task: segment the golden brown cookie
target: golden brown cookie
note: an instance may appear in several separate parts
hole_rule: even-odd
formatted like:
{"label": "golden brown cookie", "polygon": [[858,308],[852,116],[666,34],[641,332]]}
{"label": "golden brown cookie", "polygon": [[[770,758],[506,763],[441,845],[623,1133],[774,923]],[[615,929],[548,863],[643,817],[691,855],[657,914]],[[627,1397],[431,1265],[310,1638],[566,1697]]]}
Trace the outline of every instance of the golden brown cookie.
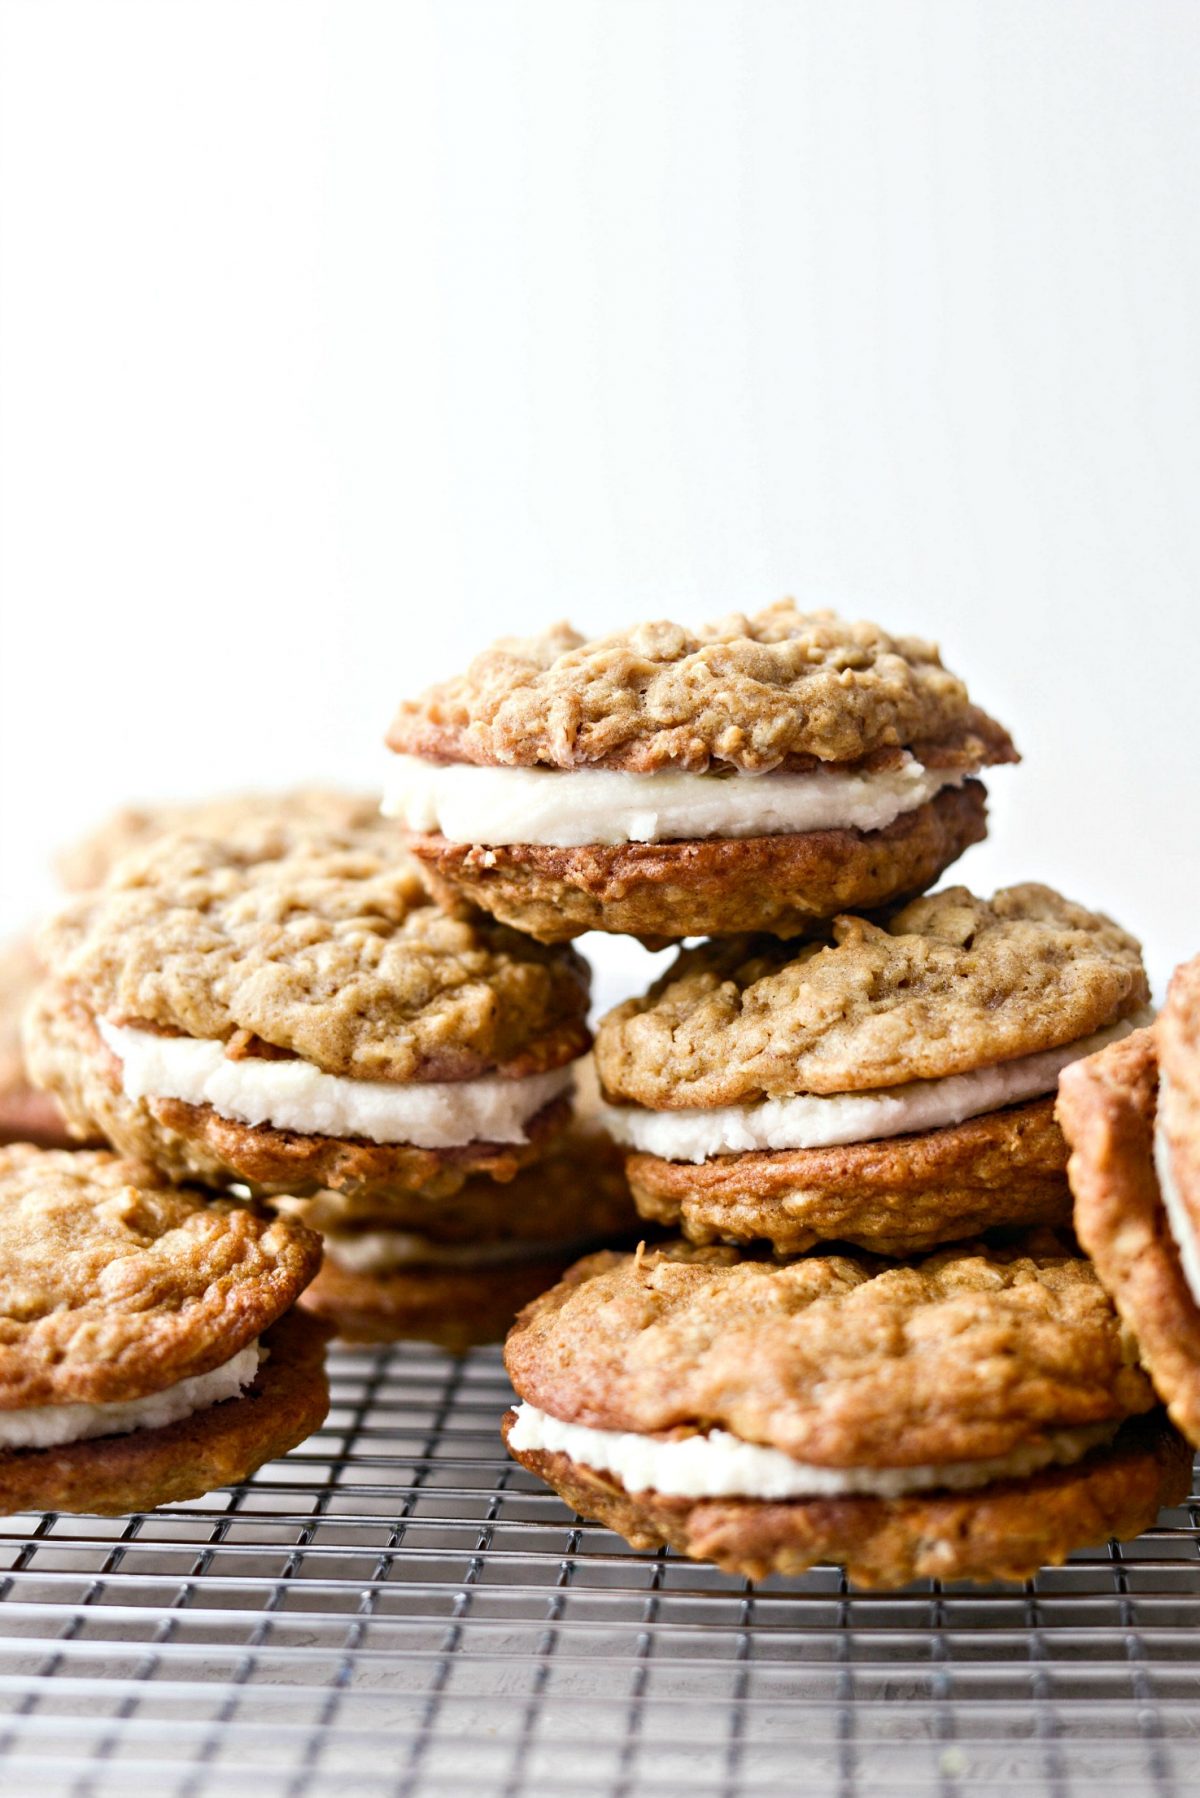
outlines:
{"label": "golden brown cookie", "polygon": [[6,1508],[86,1509],[110,1514],[198,1495],[223,1480],[244,1478],[264,1461],[292,1446],[321,1421],[327,1401],[321,1361],[322,1335],[294,1316],[294,1303],[321,1263],[320,1238],[293,1219],[264,1217],[250,1208],[193,1188],[172,1187],[152,1166],[104,1152],[43,1151],[26,1144],[0,1149],[0,1503]]}
{"label": "golden brown cookie", "polygon": [[168,1425],[38,1450],[0,1450],[0,1514],[49,1511],[115,1516],[195,1499],[221,1487],[245,1482],[262,1466],[292,1450],[320,1427],[328,1413],[329,1397],[324,1358],[329,1329],[311,1315],[293,1309],[263,1334],[264,1356],[255,1379],[240,1398],[232,1398]]}
{"label": "golden brown cookie", "polygon": [[678,1243],[638,1255],[595,1255],[525,1309],[508,1338],[504,1359],[522,1405],[504,1423],[510,1451],[569,1500],[644,1546],[661,1543],[755,1577],[839,1559],[861,1583],[892,1584],[917,1576],[1017,1578],[1102,1534],[1136,1531],[1187,1491],[1188,1457],[1163,1420],[1127,1427],[1154,1409],[1154,1393],[1091,1266],[1046,1231],[1004,1248],[968,1245],[896,1267],[862,1255],[821,1255],[785,1263]]}
{"label": "golden brown cookie", "polygon": [[1062,1076],[1057,1112],[1071,1148],[1069,1175],[1075,1199],[1075,1227],[1119,1313],[1138,1340],[1143,1361],[1172,1418],[1194,1444],[1200,1445],[1200,1308],[1188,1278],[1155,1169],[1155,1130],[1159,1071],[1157,1048],[1161,1023],[1075,1065]]}
{"label": "golden brown cookie", "polygon": [[102,889],[74,901],[42,934],[47,981],[26,1022],[26,1054],[34,1079],[61,1102],[73,1129],[100,1129],[117,1148],[151,1158],[173,1177],[247,1183],[262,1191],[310,1192],[323,1187],[454,1191],[474,1171],[510,1179],[569,1114],[570,1063],[587,1050],[587,966],[569,949],[546,949],[485,918],[453,918],[433,903],[411,867],[380,851],[377,830],[250,821],[217,838],[176,832],[125,858]]}
{"label": "golden brown cookie", "polygon": [[[727,1572],[758,1580],[778,1572],[793,1577],[823,1562],[843,1565],[850,1580],[864,1588],[896,1588],[918,1579],[1022,1582],[1044,1566],[1061,1564],[1075,1549],[1134,1537],[1152,1527],[1161,1509],[1184,1502],[1191,1487],[1192,1455],[1185,1440],[1156,1413],[1123,1426],[1110,1446],[1094,1449],[1075,1466],[1047,1470],[1020,1480],[998,1481],[977,1493],[937,1493],[897,1499],[862,1497],[767,1502],[735,1499],[697,1500],[648,1492],[628,1493],[616,1480],[558,1454],[510,1449],[521,1464],[552,1487],[573,1510],[612,1529],[637,1549],[668,1548],[693,1560],[711,1561]],[[501,1428],[507,1442],[517,1414],[509,1410]]]}
{"label": "golden brown cookie", "polygon": [[934,646],[782,602],[751,616],[737,614],[696,631],[659,621],[590,641],[563,624],[531,640],[502,639],[458,676],[401,705],[387,740],[399,757],[384,801],[440,892],[482,907],[544,941],[564,941],[590,928],[636,935],[649,942],[762,930],[793,936],[842,909],[875,908],[921,890],[986,829],[983,789],[971,777],[989,765],[1018,759],[1006,731],[970,702],[963,683],[943,667]]}
{"label": "golden brown cookie", "polygon": [[845,1241],[888,1254],[905,1254],[995,1227],[1060,1223],[1069,1215],[1065,1144],[1052,1114],[1060,1067],[1092,1049],[1146,1005],[1148,990],[1137,943],[1116,925],[1040,886],[1024,884],[982,901],[959,887],[921,898],[878,920],[847,916],[834,920],[826,940],[796,946],[761,936],[712,941],[684,951],[645,996],[618,1005],[600,1024],[595,1060],[609,1097],[608,1126],[632,1152],[627,1172],[642,1216],[676,1225],[694,1242],[767,1240],[779,1253],[797,1253],[820,1241]]}

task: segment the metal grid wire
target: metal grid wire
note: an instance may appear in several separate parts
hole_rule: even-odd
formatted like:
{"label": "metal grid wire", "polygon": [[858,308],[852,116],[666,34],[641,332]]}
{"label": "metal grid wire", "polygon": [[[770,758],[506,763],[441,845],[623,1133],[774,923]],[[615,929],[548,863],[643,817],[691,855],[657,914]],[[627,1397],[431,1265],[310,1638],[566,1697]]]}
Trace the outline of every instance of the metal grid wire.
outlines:
{"label": "metal grid wire", "polygon": [[669,1555],[635,1554],[607,1530],[580,1521],[504,1455],[496,1426],[510,1393],[495,1350],[457,1362],[429,1350],[337,1351],[333,1408],[325,1430],[249,1484],[192,1504],[114,1521],[53,1516],[9,1520],[0,1533],[0,1793],[131,1794],[495,1794],[713,1795],[810,1791],[858,1797],[906,1792],[1185,1793],[1200,1788],[1200,1536],[1194,1507],[1164,1514],[1158,1529],[1126,1548],[1100,1547],[1020,1588],[914,1587],[899,1595],[850,1593],[835,1569],[755,1586]]}

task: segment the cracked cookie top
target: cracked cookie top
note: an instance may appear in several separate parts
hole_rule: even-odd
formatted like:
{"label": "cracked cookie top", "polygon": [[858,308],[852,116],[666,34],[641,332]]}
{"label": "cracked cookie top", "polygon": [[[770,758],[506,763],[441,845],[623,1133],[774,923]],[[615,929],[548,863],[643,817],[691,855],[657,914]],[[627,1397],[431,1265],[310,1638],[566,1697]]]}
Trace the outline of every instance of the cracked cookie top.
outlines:
{"label": "cracked cookie top", "polygon": [[536,638],[501,640],[473,660],[466,671],[401,704],[386,741],[393,750],[437,760],[522,767],[761,772],[836,763],[887,764],[908,748],[929,764],[970,769],[1018,758],[1007,732],[971,703],[963,682],[943,667],[936,647],[913,637],[892,637],[875,624],[846,622],[829,611],[804,612],[784,600],[751,616],[735,614],[695,631],[661,620],[590,640],[562,622]]}
{"label": "cracked cookie top", "polygon": [[1105,917],[1072,903],[1045,886],[1029,883],[1001,890],[990,901],[977,898],[960,886],[922,897],[879,921],[848,915],[834,920],[828,941],[801,944],[762,937],[731,937],[685,949],[645,996],[624,1001],[604,1018],[597,1034],[596,1063],[608,1095],[655,1109],[747,1103],[802,1091],[823,1094],[869,1090],[917,1079],[944,1077],[1077,1041],[1142,1008],[1149,996],[1137,940]]}

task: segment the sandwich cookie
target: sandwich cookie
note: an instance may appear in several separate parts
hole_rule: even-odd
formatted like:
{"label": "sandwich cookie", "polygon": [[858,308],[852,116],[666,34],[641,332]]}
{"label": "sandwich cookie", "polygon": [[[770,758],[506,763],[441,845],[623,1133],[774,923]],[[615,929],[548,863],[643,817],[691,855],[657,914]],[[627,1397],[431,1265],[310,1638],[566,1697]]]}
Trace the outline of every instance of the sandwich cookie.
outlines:
{"label": "sandwich cookie", "polygon": [[500,1341],[523,1305],[553,1284],[573,1261],[590,1248],[636,1241],[637,1215],[623,1174],[621,1154],[596,1122],[578,1118],[551,1144],[544,1157],[504,1186],[484,1177],[469,1180],[456,1195],[438,1202],[413,1193],[387,1205],[362,1195],[322,1194],[308,1201],[276,1201],[292,1208],[324,1238],[325,1256],[321,1272],[305,1294],[303,1303],[330,1322],[342,1338],[358,1341],[430,1340],[456,1353],[478,1343]]}
{"label": "sandwich cookie", "polygon": [[311,1193],[322,1188],[450,1194],[475,1172],[506,1180],[534,1157],[569,1115],[573,1063],[589,1047],[587,965],[569,948],[544,948],[486,918],[451,918],[431,900],[412,865],[382,851],[377,830],[249,822],[219,837],[173,833],[124,859],[103,887],[74,901],[42,934],[42,955],[49,974],[26,1020],[26,1054],[33,1079],[60,1101],[73,1130],[100,1130],[115,1147],[151,1159],[173,1178],[244,1184],[263,1192]]}
{"label": "sandwich cookie", "polygon": [[580,1513],[618,1531],[637,1549],[662,1546],[755,1579],[835,1561],[861,1586],[898,1586],[916,1578],[1016,1580],[1084,1545],[1138,1533],[1188,1492],[1191,1453],[1160,1411],[1126,1332],[1090,1266],[1046,1232],[1004,1250],[967,1244],[901,1267],[860,1255],[819,1255],[785,1263],[681,1244],[648,1253],[593,1256],[525,1310],[508,1338],[504,1358],[520,1402],[502,1422],[508,1450]]}
{"label": "sandwich cookie", "polygon": [[1069,1173],[1075,1197],[1075,1228],[1119,1312],[1138,1340],[1145,1365],[1173,1419],[1195,1445],[1200,1445],[1200,956],[1175,971],[1164,1008],[1154,1026],[1067,1070],[1060,1089],[1057,1112],[1071,1149]]}
{"label": "sandwich cookie", "polygon": [[1129,1031],[1147,1016],[1148,989],[1137,942],[1114,924],[1039,885],[1020,885],[982,901],[960,886],[921,898],[881,921],[840,916],[825,941],[792,945],[761,937],[712,942],[685,950],[646,995],[618,1006],[599,1025],[596,1055],[611,1133],[631,1152],[626,1169],[640,1214],[702,1243],[767,1241],[780,1253],[798,1253],[821,1241],[844,1241],[889,1255],[903,1255],[995,1227],[1064,1222],[1070,1215],[1065,1143],[1053,1116],[1055,1086],[1063,1066]]}
{"label": "sandwich cookie", "polygon": [[692,631],[660,621],[589,641],[565,624],[531,640],[503,639],[456,677],[401,705],[386,741],[397,756],[385,783],[384,810],[405,825],[408,843],[440,892],[470,902],[544,941],[561,941],[592,929],[634,935],[653,946],[691,936],[766,930],[785,937],[847,909],[876,908],[922,890],[986,830],[982,767],[1019,759],[1006,731],[970,702],[964,684],[943,667],[934,646],[823,612],[803,613],[789,601]]}
{"label": "sandwich cookie", "polygon": [[319,1427],[329,1406],[323,1359],[326,1328],[293,1306],[320,1263],[320,1239],[295,1221],[262,1217],[249,1208],[195,1189],[172,1186],[151,1166],[104,1152],[55,1152],[17,1144],[0,1153],[0,1512],[51,1510],[116,1515],[198,1497],[217,1487],[246,1480],[262,1464],[288,1451]]}

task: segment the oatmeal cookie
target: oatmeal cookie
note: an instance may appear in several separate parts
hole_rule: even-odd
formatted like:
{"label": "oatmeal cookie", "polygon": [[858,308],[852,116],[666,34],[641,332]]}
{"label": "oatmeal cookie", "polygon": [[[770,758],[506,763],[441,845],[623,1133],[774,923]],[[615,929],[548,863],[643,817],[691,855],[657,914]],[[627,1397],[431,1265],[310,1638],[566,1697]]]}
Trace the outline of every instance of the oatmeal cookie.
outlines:
{"label": "oatmeal cookie", "polygon": [[245,1482],[262,1466],[292,1450],[320,1427],[329,1409],[329,1390],[323,1360],[329,1329],[314,1317],[293,1309],[263,1334],[264,1356],[254,1380],[244,1393],[157,1428],[85,1440],[45,1449],[0,1450],[0,1514],[46,1511],[116,1516],[196,1499],[216,1489]]}
{"label": "oatmeal cookie", "polygon": [[839,916],[824,939],[791,946],[759,935],[686,948],[644,997],[623,1002],[600,1025],[595,1058],[610,1100],[605,1120],[632,1155],[627,1172],[642,1216],[677,1226],[694,1242],[767,1240],[779,1253],[797,1253],[820,1241],[845,1241],[886,1254],[905,1254],[997,1227],[1061,1223],[1070,1213],[1065,1144],[1053,1117],[1053,1096],[1061,1067],[1131,1028],[1149,993],[1137,943],[1117,926],[1037,885],[1006,889],[987,902],[958,887],[919,899],[881,919]]}
{"label": "oatmeal cookie", "polygon": [[981,769],[1018,758],[1007,732],[975,705],[931,645],[822,612],[804,613],[789,601],[692,631],[661,621],[589,641],[563,624],[529,641],[505,640],[475,659],[466,673],[401,706],[387,740],[396,755],[383,802],[442,895],[475,904],[544,941],[564,941],[590,928],[636,935],[649,943],[756,930],[791,936],[842,909],[875,908],[921,890],[986,830]]}
{"label": "oatmeal cookie", "polygon": [[174,1187],[152,1166],[101,1151],[42,1151],[26,1144],[0,1149],[0,1411],[43,1405],[111,1403],[136,1398],[205,1373],[238,1352],[285,1312],[316,1273],[321,1257],[320,1238],[295,1220],[265,1217],[246,1206],[195,1188]]}
{"label": "oatmeal cookie", "polygon": [[509,1449],[586,1515],[598,1517],[640,1547],[661,1544],[755,1577],[837,1559],[863,1584],[896,1584],[918,1575],[1013,1579],[1099,1536],[1139,1530],[1186,1491],[1187,1455],[1159,1413],[1135,1348],[1090,1266],[1050,1231],[1004,1246],[965,1245],[898,1267],[861,1254],[824,1254],[787,1262],[683,1244],[587,1259],[522,1313],[508,1339],[504,1360],[522,1404],[504,1420]]}
{"label": "oatmeal cookie", "polygon": [[715,1428],[824,1468],[895,1468],[976,1461],[1009,1455],[1049,1431],[1119,1420],[1150,1409],[1155,1400],[1132,1337],[1122,1326],[1091,1266],[1047,1231],[1015,1246],[962,1245],[898,1267],[859,1253],[814,1255],[787,1262],[679,1243],[635,1256],[603,1253],[577,1264],[565,1281],[527,1308],[507,1342],[506,1365],[519,1396],[552,1416],[596,1429],[646,1434]]}
{"label": "oatmeal cookie", "polygon": [[45,1151],[23,1144],[0,1149],[0,1505],[9,1511],[36,1507],[117,1513],[200,1494],[222,1480],[240,1479],[317,1427],[328,1401],[320,1363],[323,1333],[295,1315],[294,1304],[320,1264],[321,1239],[295,1220],[263,1217],[251,1208],[194,1188],[173,1187],[149,1165],[103,1152]]}
{"label": "oatmeal cookie", "polygon": [[964,683],[943,667],[935,647],[914,637],[894,638],[874,624],[845,622],[829,611],[806,613],[784,600],[751,616],[736,614],[692,633],[678,624],[657,621],[590,641],[563,622],[536,639],[503,639],[475,659],[466,672],[401,705],[387,738],[393,751],[447,761],[570,769],[587,764],[644,773],[668,767],[704,773],[714,762],[752,774],[772,770],[793,757],[847,763],[896,746],[963,741],[979,762],[1012,754],[1006,733],[970,704]]}
{"label": "oatmeal cookie", "polygon": [[986,901],[957,886],[914,901],[879,922],[847,915],[834,920],[829,941],[792,945],[746,937],[685,949],[645,997],[628,1000],[607,1015],[598,1034],[595,1061],[608,1096],[659,1109],[752,1103],[785,1093],[841,1094],[954,1075],[1080,1040],[1146,1005],[1149,991],[1137,942],[1115,923],[1030,882],[1002,890]]}
{"label": "oatmeal cookie", "polygon": [[1115,1306],[1139,1342],[1142,1359],[1171,1416],[1193,1444],[1200,1445],[1200,1292],[1192,1285],[1198,1267],[1194,1227],[1186,1210],[1177,1219],[1184,1247],[1173,1230],[1154,1165],[1161,1022],[1074,1066],[1063,1075],[1057,1110],[1071,1149],[1069,1175],[1074,1194],[1076,1230]]}
{"label": "oatmeal cookie", "polygon": [[311,1192],[323,1187],[452,1193],[474,1172],[510,1179],[569,1116],[570,1064],[589,1048],[587,967],[572,950],[544,948],[485,918],[452,918],[432,901],[414,873],[381,853],[375,832],[274,824],[241,824],[219,838],[177,832],[124,859],[101,890],[75,900],[42,934],[48,978],[26,1021],[26,1052],[33,1078],[56,1096],[76,1131],[100,1126],[115,1147],[153,1159],[175,1178],[245,1182],[262,1191]]}

